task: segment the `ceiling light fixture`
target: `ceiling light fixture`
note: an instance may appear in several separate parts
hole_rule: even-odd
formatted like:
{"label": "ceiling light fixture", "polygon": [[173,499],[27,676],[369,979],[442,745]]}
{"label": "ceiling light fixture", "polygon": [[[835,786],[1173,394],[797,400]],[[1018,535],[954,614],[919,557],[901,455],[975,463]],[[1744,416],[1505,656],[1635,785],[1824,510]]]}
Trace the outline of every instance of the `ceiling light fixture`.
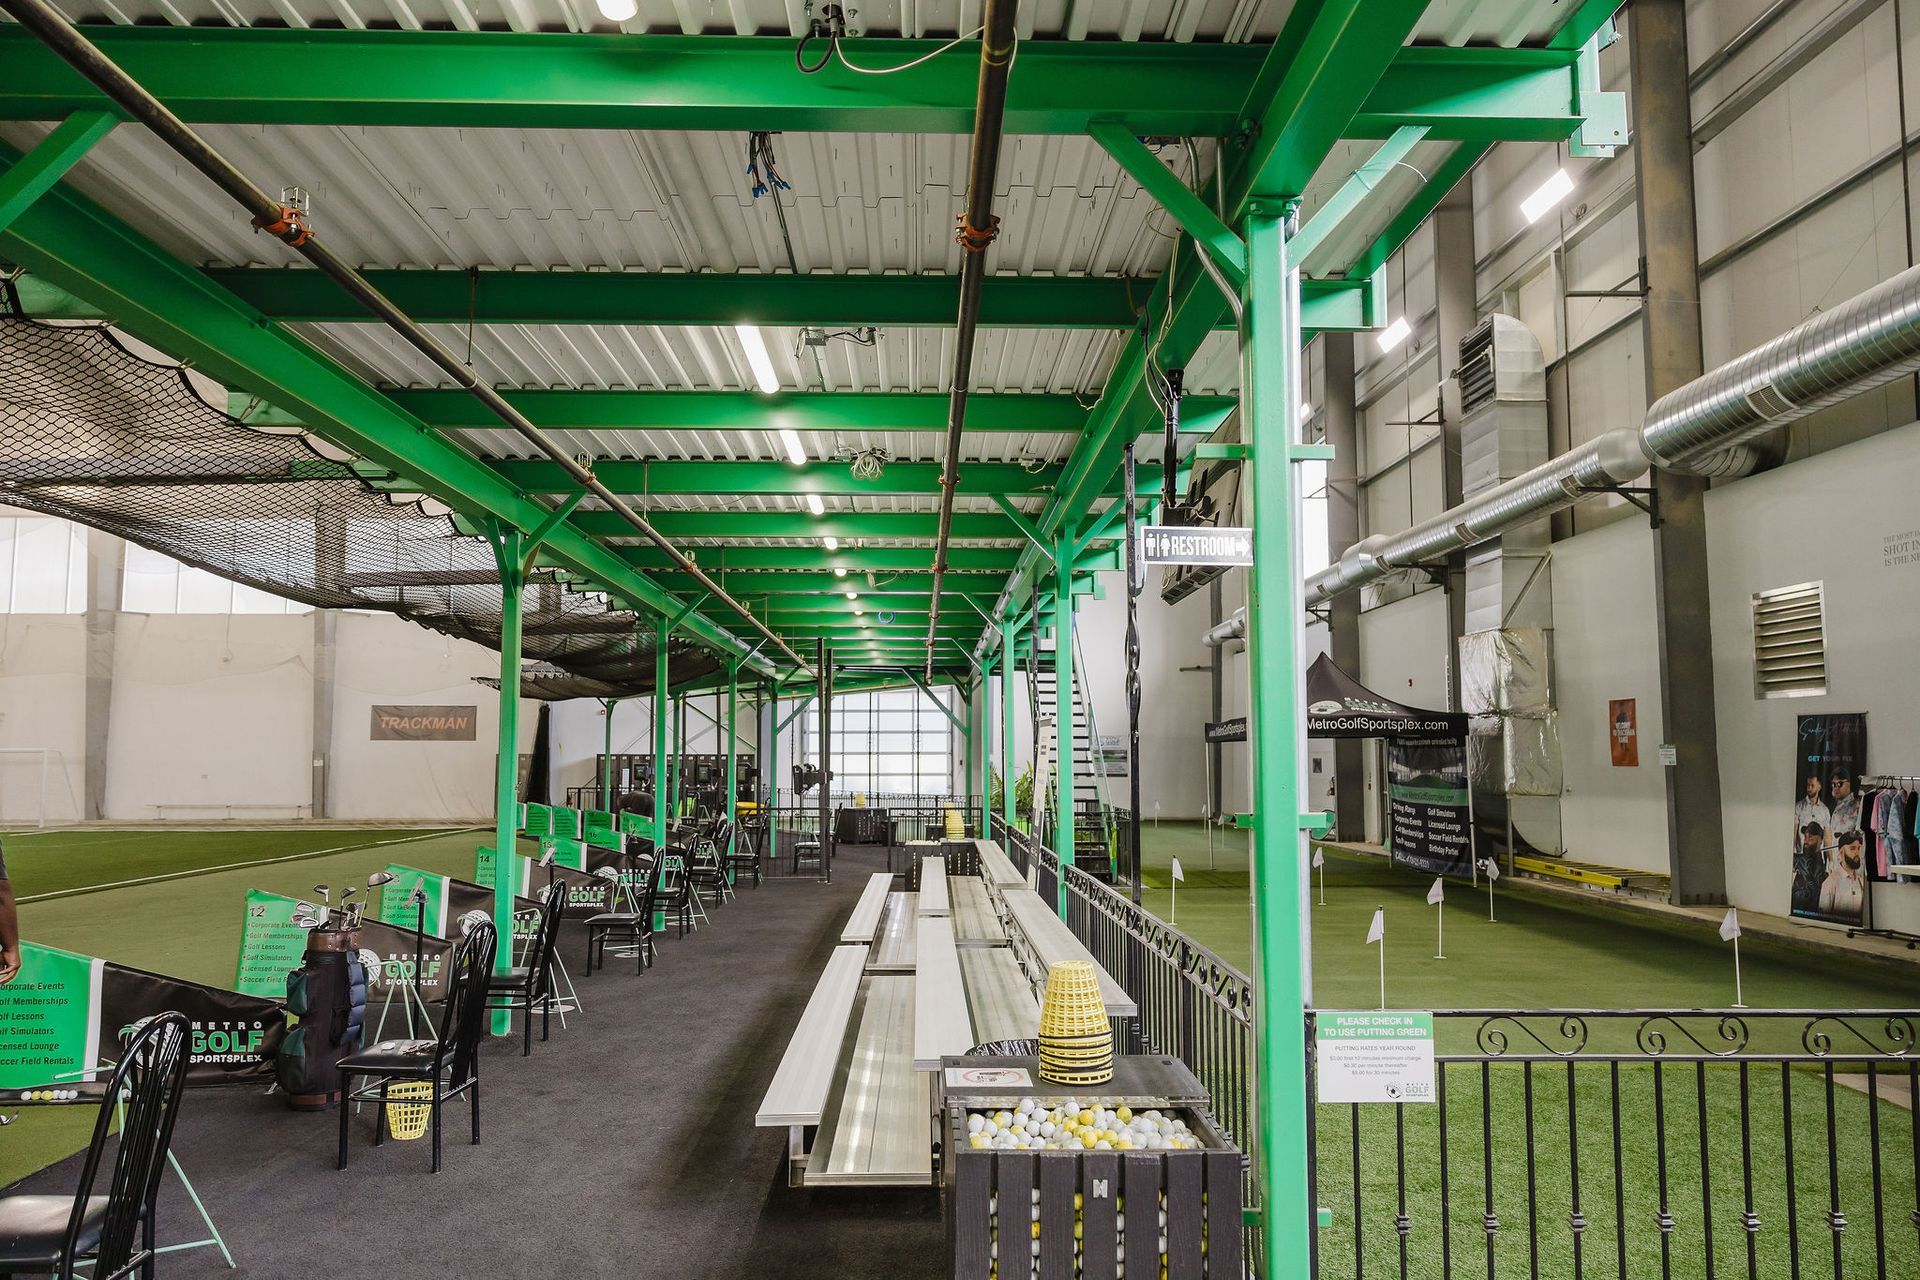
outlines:
{"label": "ceiling light fixture", "polygon": [[823,537],[823,547],[829,552],[833,552],[839,550],[839,540],[834,535],[827,535]]}
{"label": "ceiling light fixture", "polygon": [[756,326],[749,324],[736,324],[735,329],[760,391],[770,395],[778,392],[781,388],[762,335]]}
{"label": "ceiling light fixture", "polygon": [[637,13],[637,0],[598,0],[599,11],[607,20],[618,23],[632,19]]}
{"label": "ceiling light fixture", "polygon": [[1396,319],[1378,335],[1377,342],[1380,350],[1384,353],[1390,353],[1405,341],[1411,334],[1411,327],[1405,317]]}
{"label": "ceiling light fixture", "polygon": [[857,601],[859,598],[858,593],[854,591],[847,591],[844,597],[850,601]]}
{"label": "ceiling light fixture", "polygon": [[807,493],[806,498],[806,504],[810,513],[817,517],[824,515],[825,509],[823,501],[818,493]]}
{"label": "ceiling light fixture", "polygon": [[1564,168],[1557,170],[1531,195],[1521,202],[1521,210],[1529,224],[1536,223],[1569,195],[1574,187],[1574,183]]}
{"label": "ceiling light fixture", "polygon": [[834,576],[838,578],[844,578],[848,572],[845,566],[841,565],[837,565],[833,567]]}
{"label": "ceiling light fixture", "polygon": [[778,433],[780,441],[790,463],[796,466],[803,466],[808,462],[809,458],[796,432],[788,428],[781,428]]}

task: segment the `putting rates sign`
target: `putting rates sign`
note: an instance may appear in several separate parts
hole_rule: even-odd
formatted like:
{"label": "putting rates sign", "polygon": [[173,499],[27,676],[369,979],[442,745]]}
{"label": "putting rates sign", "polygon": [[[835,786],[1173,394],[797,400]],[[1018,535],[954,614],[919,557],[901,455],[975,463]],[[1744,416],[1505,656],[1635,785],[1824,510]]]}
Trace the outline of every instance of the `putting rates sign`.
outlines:
{"label": "putting rates sign", "polygon": [[1320,1011],[1316,1016],[1316,1071],[1319,1103],[1419,1103],[1436,1101],[1432,1012],[1382,1010],[1358,1012]]}

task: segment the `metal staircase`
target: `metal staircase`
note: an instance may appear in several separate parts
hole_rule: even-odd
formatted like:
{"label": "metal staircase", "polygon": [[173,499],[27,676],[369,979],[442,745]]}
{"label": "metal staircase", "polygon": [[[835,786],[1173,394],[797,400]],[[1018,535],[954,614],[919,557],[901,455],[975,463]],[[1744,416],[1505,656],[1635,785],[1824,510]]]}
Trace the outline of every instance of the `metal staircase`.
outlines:
{"label": "metal staircase", "polygon": [[[1079,673],[1084,662],[1075,662],[1071,685],[1072,723],[1068,737],[1074,780],[1075,866],[1104,881],[1112,881],[1112,839],[1115,817],[1107,796],[1105,780],[1096,759],[1097,728]],[[1036,735],[1034,800],[1038,819],[1036,831],[1051,832],[1057,806],[1055,774],[1060,737],[1057,722],[1057,669],[1055,649],[1042,645],[1030,660],[1028,688]]]}

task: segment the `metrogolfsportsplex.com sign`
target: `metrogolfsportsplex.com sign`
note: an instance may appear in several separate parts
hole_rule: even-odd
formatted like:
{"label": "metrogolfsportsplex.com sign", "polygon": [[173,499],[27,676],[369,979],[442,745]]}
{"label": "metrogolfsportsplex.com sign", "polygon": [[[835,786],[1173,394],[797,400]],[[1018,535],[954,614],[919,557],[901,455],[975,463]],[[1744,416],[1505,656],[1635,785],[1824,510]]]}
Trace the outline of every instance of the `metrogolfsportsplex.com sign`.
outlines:
{"label": "metrogolfsportsplex.com sign", "polygon": [[1250,566],[1253,562],[1252,530],[1242,527],[1176,526],[1148,525],[1138,529],[1140,560],[1149,565]]}

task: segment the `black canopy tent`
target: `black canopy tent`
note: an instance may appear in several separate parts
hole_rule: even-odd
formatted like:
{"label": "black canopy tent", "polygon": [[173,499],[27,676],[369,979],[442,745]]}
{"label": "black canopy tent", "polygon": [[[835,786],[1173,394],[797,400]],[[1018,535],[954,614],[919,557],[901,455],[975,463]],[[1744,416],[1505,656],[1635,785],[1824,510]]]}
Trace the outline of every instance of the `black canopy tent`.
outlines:
{"label": "black canopy tent", "polygon": [[[1399,838],[1390,841],[1392,860],[1432,871],[1477,876],[1473,854],[1471,791],[1466,779],[1466,743],[1470,723],[1465,713],[1410,707],[1373,692],[1323,654],[1307,669],[1305,689],[1309,738],[1389,738],[1389,831]],[[1450,796],[1456,793],[1464,795],[1465,823],[1458,822]],[[1462,837],[1465,843],[1463,868],[1457,844]]]}
{"label": "black canopy tent", "polygon": [[1467,738],[1469,720],[1465,713],[1408,707],[1373,692],[1336,665],[1328,655],[1320,655],[1306,673],[1306,699],[1309,737],[1334,738]]}

